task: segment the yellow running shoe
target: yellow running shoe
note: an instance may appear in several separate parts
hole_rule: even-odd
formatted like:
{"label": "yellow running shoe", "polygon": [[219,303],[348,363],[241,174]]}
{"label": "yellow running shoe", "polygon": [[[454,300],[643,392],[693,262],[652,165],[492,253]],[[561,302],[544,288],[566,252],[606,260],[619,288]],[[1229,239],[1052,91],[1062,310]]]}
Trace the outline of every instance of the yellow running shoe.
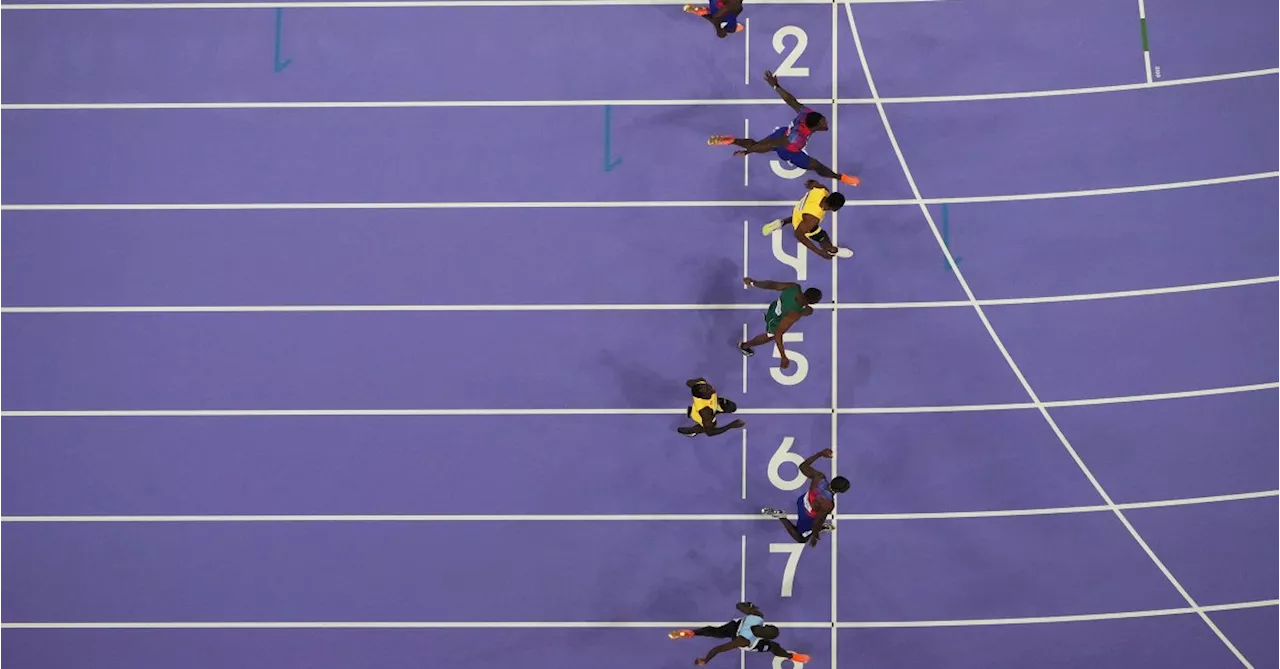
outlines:
{"label": "yellow running shoe", "polygon": [[763,226],[762,231],[762,235],[769,236],[774,232],[780,229],[784,224],[782,219],[777,219]]}

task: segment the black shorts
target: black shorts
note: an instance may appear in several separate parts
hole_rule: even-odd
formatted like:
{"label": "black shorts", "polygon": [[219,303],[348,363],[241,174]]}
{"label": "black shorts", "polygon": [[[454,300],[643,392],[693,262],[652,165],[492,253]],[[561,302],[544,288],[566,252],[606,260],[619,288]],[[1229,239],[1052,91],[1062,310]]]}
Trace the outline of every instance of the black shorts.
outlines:
{"label": "black shorts", "polygon": [[825,230],[819,229],[818,232],[808,237],[820,246],[831,245],[831,240],[828,234]]}
{"label": "black shorts", "polygon": [[[697,636],[721,639],[732,639],[737,637],[737,631],[742,619],[736,619],[719,626],[711,626],[700,628],[694,631]],[[760,639],[752,650],[756,652],[766,652],[781,657],[786,656],[786,651],[773,640]]]}

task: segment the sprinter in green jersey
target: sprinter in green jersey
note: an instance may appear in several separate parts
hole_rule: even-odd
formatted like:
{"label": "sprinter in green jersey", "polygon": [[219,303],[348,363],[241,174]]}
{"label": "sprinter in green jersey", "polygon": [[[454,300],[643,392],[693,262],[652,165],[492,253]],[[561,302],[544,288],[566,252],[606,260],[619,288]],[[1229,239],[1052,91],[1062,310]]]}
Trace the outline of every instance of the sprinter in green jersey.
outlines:
{"label": "sprinter in green jersey", "polygon": [[754,356],[753,348],[772,340],[776,345],[781,359],[779,368],[787,369],[790,363],[783,344],[783,335],[802,317],[811,315],[813,311],[812,306],[821,300],[822,294],[818,288],[802,288],[799,284],[790,282],[759,281],[748,277],[743,280],[746,286],[782,292],[780,296],[769,305],[765,315],[766,332],[740,344],[739,348],[745,356]]}

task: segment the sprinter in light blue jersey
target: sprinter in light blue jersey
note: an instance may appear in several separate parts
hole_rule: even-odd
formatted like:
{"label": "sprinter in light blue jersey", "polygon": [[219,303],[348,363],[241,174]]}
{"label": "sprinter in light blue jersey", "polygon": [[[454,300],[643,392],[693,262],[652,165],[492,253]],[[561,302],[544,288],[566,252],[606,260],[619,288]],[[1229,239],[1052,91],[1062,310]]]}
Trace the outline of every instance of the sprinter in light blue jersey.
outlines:
{"label": "sprinter in light blue jersey", "polygon": [[768,652],[777,657],[788,658],[798,663],[808,662],[810,657],[801,653],[787,651],[775,641],[779,633],[778,627],[764,624],[763,614],[752,602],[740,602],[736,607],[743,617],[732,620],[720,626],[709,626],[693,630],[677,630],[668,634],[670,639],[690,638],[695,636],[730,640],[725,643],[710,650],[708,654],[695,660],[695,665],[704,665],[717,655],[736,648],[758,652]]}

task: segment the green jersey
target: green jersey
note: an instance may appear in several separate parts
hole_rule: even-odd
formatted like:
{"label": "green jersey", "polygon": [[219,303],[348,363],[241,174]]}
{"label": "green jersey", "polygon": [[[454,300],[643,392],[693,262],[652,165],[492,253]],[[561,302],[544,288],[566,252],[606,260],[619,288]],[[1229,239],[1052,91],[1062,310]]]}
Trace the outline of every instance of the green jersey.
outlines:
{"label": "green jersey", "polygon": [[806,307],[800,304],[799,300],[801,293],[800,287],[792,286],[783,290],[778,298],[770,304],[766,313],[766,330],[767,334],[773,334],[784,317],[789,314],[798,314]]}

